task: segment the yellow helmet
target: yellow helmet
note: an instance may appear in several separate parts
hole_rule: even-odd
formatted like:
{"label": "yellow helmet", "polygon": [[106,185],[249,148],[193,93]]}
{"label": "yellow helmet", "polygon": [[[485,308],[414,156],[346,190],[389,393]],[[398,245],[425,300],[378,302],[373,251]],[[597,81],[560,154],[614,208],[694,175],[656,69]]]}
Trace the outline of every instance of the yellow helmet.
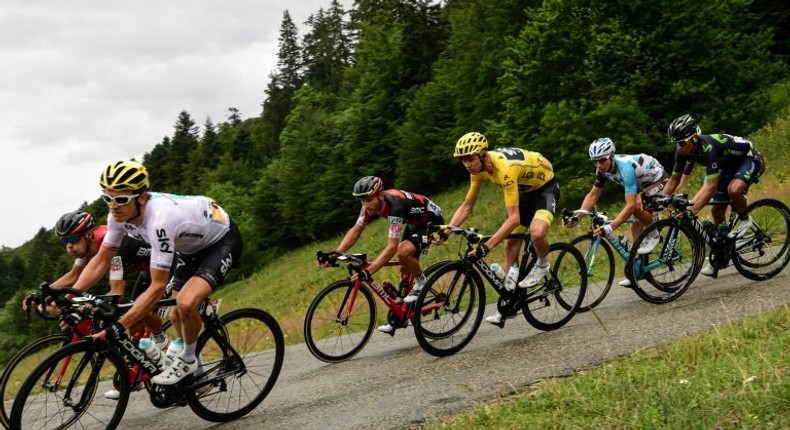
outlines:
{"label": "yellow helmet", "polygon": [[100,183],[101,188],[107,191],[144,191],[148,189],[150,185],[147,169],[138,162],[132,160],[128,161],[119,161],[107,166],[101,174]]}
{"label": "yellow helmet", "polygon": [[461,137],[457,142],[455,148],[454,157],[461,157],[480,153],[484,149],[488,150],[488,142],[483,134],[476,132],[469,132]]}

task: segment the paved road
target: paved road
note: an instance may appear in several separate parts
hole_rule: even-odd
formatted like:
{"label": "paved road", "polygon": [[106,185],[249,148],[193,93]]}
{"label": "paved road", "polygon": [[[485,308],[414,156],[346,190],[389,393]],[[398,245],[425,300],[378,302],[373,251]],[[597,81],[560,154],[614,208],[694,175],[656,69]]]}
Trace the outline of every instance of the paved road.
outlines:
{"label": "paved road", "polygon": [[680,299],[665,305],[652,305],[642,301],[630,291],[616,286],[597,311],[603,326],[590,314],[580,314],[561,330],[546,333],[535,330],[521,317],[510,320],[503,330],[485,323],[474,339],[462,352],[439,360],[423,352],[409,330],[401,330],[394,338],[377,332],[359,355],[348,362],[332,365],[314,359],[303,344],[287,348],[283,371],[272,393],[257,409],[241,420],[219,425],[203,421],[186,408],[159,410],[151,406],[144,393],[134,393],[121,428],[170,429],[342,429],[354,428],[377,429],[417,428],[450,414],[464,410],[481,401],[492,399],[544,378],[571,374],[579,369],[596,365],[608,359],[646,348],[740,318],[790,303],[790,269],[771,281],[755,283],[728,269],[715,281],[702,276]]}

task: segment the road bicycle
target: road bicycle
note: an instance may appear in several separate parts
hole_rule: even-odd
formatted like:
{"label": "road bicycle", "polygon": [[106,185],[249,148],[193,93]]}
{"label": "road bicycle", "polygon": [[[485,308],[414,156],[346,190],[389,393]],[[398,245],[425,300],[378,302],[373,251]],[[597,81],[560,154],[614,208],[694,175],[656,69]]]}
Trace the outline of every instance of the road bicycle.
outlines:
{"label": "road bicycle", "polygon": [[[198,337],[195,354],[203,359],[196,373],[171,386],[151,384],[149,394],[151,403],[158,408],[188,405],[198,416],[209,421],[222,422],[236,419],[250,412],[264,400],[274,386],[282,366],[285,345],[282,332],[276,320],[263,310],[251,308],[236,309],[219,317],[214,300],[207,299],[201,304],[199,312],[205,328]],[[66,345],[52,353],[36,366],[20,388],[11,408],[10,427],[14,430],[82,428],[116,428],[123,417],[132,386],[129,364],[137,364],[143,377],[149,378],[159,372],[156,364],[141,351],[130,337],[109,342],[88,336],[77,342]],[[132,304],[119,304],[72,289],[58,289],[58,293],[75,295],[71,300],[90,307],[94,333],[118,318]],[[121,393],[117,400],[106,399],[96,393],[112,386]],[[173,306],[175,299],[162,299],[157,306]]]}
{"label": "road bicycle", "polygon": [[[787,238],[790,230],[790,209],[783,203],[774,199],[761,199],[748,205],[747,212],[754,223],[741,238],[730,239],[725,236],[735,227],[738,220],[736,212],[731,209],[728,221],[718,230],[708,221],[700,221],[688,207],[693,205],[686,194],[677,194],[671,196],[651,197],[645,203],[653,206],[655,210],[670,208],[673,216],[655,222],[646,228],[635,241],[631,256],[636,256],[635,251],[651,232],[656,231],[661,235],[661,243],[648,254],[643,255],[646,268],[655,278],[660,274],[662,279],[674,279],[680,281],[673,284],[663,283],[653,286],[635,282],[632,271],[627,265],[626,270],[635,292],[651,303],[666,303],[680,297],[696,278],[705,260],[706,243],[710,249],[708,260],[715,270],[727,267],[731,262],[742,275],[751,280],[766,280],[778,274],[790,261]],[[729,202],[715,202],[715,204],[733,204]]]}
{"label": "road bicycle", "polygon": [[[335,251],[328,253],[317,251],[318,262],[326,262],[336,265],[339,260],[345,262],[350,277],[337,281],[324,288],[315,298],[308,309],[304,323],[305,342],[313,355],[320,360],[330,363],[342,362],[351,358],[361,351],[372,335],[376,321],[376,306],[373,294],[375,293],[388,309],[387,321],[393,327],[404,328],[418,315],[439,311],[443,306],[451,306],[467,318],[477,321],[477,327],[482,319],[485,304],[471,292],[466,295],[446,296],[427,305],[417,306],[417,302],[405,303],[390,295],[376,280],[371,278],[361,282],[359,278],[352,281],[350,275],[359,274],[369,265],[366,254],[348,254]],[[474,331],[459,330],[452,334],[460,337],[458,342],[444,349],[432,348],[425,351],[435,356],[447,356],[460,351],[474,335]],[[413,275],[398,296],[405,297],[413,285]],[[438,263],[425,269],[423,274],[427,277],[442,264]],[[441,336],[445,333],[434,333],[427,330],[421,332],[423,336]],[[385,265],[394,267],[400,263],[392,261]]]}
{"label": "road bicycle", "polygon": [[[13,401],[21,384],[40,361],[54,351],[92,334],[93,325],[90,316],[83,312],[83,304],[69,300],[57,293],[57,289],[52,289],[48,283],[41,283],[38,295],[29,295],[25,300],[27,304],[26,320],[32,308],[38,316],[46,320],[60,320],[65,327],[62,331],[36,339],[19,350],[6,364],[0,377],[0,408],[3,427],[10,428],[10,405],[6,409],[6,400]],[[132,386],[150,388],[148,381],[149,377],[141,372],[139,364],[129,362],[128,367]],[[136,342],[143,338],[150,336],[150,329],[146,329],[132,333],[132,340]],[[163,318],[166,314],[169,307],[159,307],[159,313]],[[99,296],[104,300],[117,300],[118,296]],[[168,331],[171,322],[165,321],[162,327],[163,331]],[[48,303],[40,308],[32,304],[34,300],[38,303]],[[55,314],[50,312],[56,310]]]}
{"label": "road bicycle", "polygon": [[[591,220],[588,232],[571,240],[570,244],[580,250],[586,264],[588,280],[584,301],[578,312],[586,312],[598,306],[604,299],[610,290],[615,277],[615,255],[619,255],[627,266],[631,259],[631,252],[632,246],[628,249],[612,234],[606,237],[592,235],[595,230],[611,222],[604,212],[599,212],[595,210],[577,210],[571,211],[563,209],[563,219],[564,223],[574,220],[578,221],[575,215],[580,213],[588,216]],[[646,272],[642,269],[644,258],[637,258],[632,267],[639,277],[652,284],[657,284],[650,272]],[[626,220],[627,225],[639,221],[634,218]]]}
{"label": "road bicycle", "polygon": [[[36,364],[53,351],[91,334],[90,320],[84,319],[78,323],[68,326],[65,330],[36,339],[23,347],[7,362],[0,377],[0,423],[6,430],[10,428],[10,406],[6,409],[5,403],[14,399],[19,386],[29,374]],[[37,307],[32,307],[43,319],[55,319],[42,312],[38,311]],[[28,306],[28,313],[32,308]],[[72,312],[68,308],[66,312]]]}
{"label": "road bicycle", "polygon": [[[583,302],[587,284],[587,277],[581,252],[568,243],[551,243],[547,257],[551,268],[543,280],[533,287],[508,290],[483,259],[469,256],[469,252],[479,243],[488,239],[479,234],[476,228],[464,229],[447,225],[434,227],[462,237],[459,248],[458,259],[438,264],[436,269],[428,277],[427,282],[416,302],[420,308],[433,306],[437,311],[428,313],[415,313],[413,319],[415,335],[422,348],[430,353],[451,348],[459,342],[455,335],[456,331],[469,326],[465,331],[474,334],[482,320],[469,320],[465,314],[445,305],[445,297],[473,296],[480,303],[486,304],[484,278],[498,294],[497,309],[504,317],[498,325],[503,328],[506,319],[514,317],[520,310],[531,326],[544,331],[555,330],[569,322]],[[511,234],[508,239],[525,239],[518,280],[525,278],[534,265],[537,259],[529,234]],[[464,344],[469,342],[470,338],[463,338]]]}
{"label": "road bicycle", "polygon": [[[58,320],[66,327],[60,332],[48,335],[34,340],[20,349],[6,364],[0,377],[0,423],[5,429],[10,427],[10,406],[6,408],[6,400],[13,400],[21,384],[40,361],[54,351],[92,334],[92,322],[89,316],[82,311],[83,304],[69,300],[59,294],[46,283],[41,283],[38,295],[29,295],[25,300],[27,304],[26,320],[32,308],[38,316],[46,320]],[[148,381],[149,377],[141,372],[139,364],[129,363],[128,367],[132,386],[150,388]],[[131,334],[132,340],[136,342],[145,337],[150,337],[150,329],[146,328],[142,331],[137,331]],[[159,314],[164,318],[169,307],[159,307]],[[167,332],[171,325],[170,321],[165,321],[162,327],[163,331]],[[49,304],[41,308],[35,306],[34,301]],[[104,300],[115,300],[115,296],[99,296]],[[50,313],[53,308],[56,313]]]}

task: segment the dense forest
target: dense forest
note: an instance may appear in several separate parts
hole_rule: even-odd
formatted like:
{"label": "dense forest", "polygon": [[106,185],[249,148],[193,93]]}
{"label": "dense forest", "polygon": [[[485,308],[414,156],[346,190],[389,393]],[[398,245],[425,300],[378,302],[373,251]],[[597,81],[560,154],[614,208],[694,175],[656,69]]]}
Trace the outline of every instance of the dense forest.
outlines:
{"label": "dense forest", "polygon": [[[769,121],[789,101],[772,98],[772,87],[788,84],[790,10],[784,1],[770,0],[444,0],[356,0],[349,11],[333,0],[310,16],[300,30],[287,11],[282,13],[276,70],[251,91],[264,90],[261,113],[248,118],[232,106],[224,120],[197,119],[184,110],[175,120],[173,132],[151,146],[142,161],[149,169],[155,190],[185,194],[206,194],[217,200],[239,224],[246,244],[243,267],[235,276],[245,276],[264,265],[269,254],[340,233],[352,223],[357,211],[349,191],[357,177],[374,174],[383,177],[387,185],[432,194],[469,179],[452,155],[455,140],[468,131],[483,131],[495,146],[518,146],[541,152],[552,160],[565,193],[574,193],[580,163],[587,163],[587,146],[595,137],[610,136],[622,152],[649,152],[667,161],[672,151],[663,134],[672,117],[691,112],[706,130],[746,135]],[[54,280],[73,264],[50,229],[42,229],[22,247],[0,251],[0,298],[16,300],[43,280]],[[107,207],[99,200],[81,206],[101,218],[106,217]],[[20,331],[36,330],[35,325],[18,326]]]}

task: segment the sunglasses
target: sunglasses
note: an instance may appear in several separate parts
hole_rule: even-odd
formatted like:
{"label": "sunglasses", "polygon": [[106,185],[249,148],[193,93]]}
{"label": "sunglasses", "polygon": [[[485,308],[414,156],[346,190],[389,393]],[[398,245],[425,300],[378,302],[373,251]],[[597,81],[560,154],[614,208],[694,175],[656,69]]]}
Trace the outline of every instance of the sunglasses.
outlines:
{"label": "sunglasses", "polygon": [[140,194],[124,195],[115,196],[111,196],[107,194],[102,194],[101,197],[104,202],[108,205],[115,203],[117,205],[121,206],[129,204],[133,199],[139,197]]}
{"label": "sunglasses", "polygon": [[608,160],[608,158],[604,158],[600,159],[597,159],[591,160],[593,164],[597,165],[598,164],[602,164],[604,162]]}
{"label": "sunglasses", "polygon": [[679,140],[673,140],[672,142],[675,146],[677,148],[681,148],[685,146],[692,138],[694,136],[689,136],[688,138]]}
{"label": "sunglasses", "polygon": [[75,244],[81,240],[81,234],[76,234],[74,235],[61,237],[60,239],[64,245],[67,244]]}

